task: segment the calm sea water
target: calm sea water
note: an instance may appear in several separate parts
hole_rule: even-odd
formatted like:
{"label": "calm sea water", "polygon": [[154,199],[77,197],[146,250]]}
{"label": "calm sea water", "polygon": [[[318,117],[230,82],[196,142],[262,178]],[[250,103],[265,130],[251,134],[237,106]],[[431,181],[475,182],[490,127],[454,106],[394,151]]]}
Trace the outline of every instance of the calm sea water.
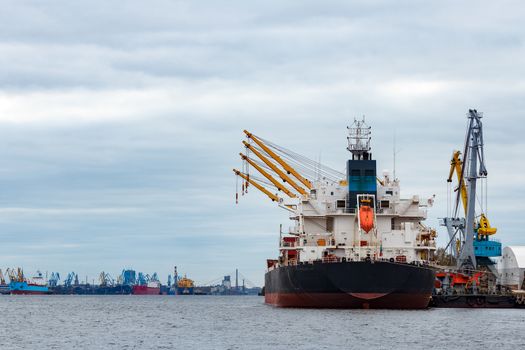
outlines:
{"label": "calm sea water", "polygon": [[525,310],[468,310],[438,309],[419,311],[280,309],[264,305],[262,297],[172,296],[0,296],[0,349],[287,349],[488,349],[525,349]]}

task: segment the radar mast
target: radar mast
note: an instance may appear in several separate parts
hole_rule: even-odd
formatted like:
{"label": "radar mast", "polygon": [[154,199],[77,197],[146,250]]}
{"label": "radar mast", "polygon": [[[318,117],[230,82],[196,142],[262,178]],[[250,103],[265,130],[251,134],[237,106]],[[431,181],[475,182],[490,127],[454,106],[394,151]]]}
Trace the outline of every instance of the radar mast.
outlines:
{"label": "radar mast", "polygon": [[352,153],[352,160],[367,160],[371,159],[371,149],[370,145],[371,137],[371,127],[367,125],[365,121],[365,117],[363,116],[362,120],[355,119],[352,125],[347,128],[349,132],[349,136],[347,137],[348,143],[347,150]]}

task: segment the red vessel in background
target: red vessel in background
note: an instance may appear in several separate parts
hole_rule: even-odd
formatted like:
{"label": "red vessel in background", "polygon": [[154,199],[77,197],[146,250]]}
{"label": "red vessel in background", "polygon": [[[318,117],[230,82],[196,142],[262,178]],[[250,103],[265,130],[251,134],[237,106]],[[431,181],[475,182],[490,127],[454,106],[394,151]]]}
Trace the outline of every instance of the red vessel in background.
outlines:
{"label": "red vessel in background", "polygon": [[160,291],[160,282],[158,281],[151,281],[146,284],[140,285],[134,285],[132,289],[132,294],[135,295],[157,295],[161,294]]}

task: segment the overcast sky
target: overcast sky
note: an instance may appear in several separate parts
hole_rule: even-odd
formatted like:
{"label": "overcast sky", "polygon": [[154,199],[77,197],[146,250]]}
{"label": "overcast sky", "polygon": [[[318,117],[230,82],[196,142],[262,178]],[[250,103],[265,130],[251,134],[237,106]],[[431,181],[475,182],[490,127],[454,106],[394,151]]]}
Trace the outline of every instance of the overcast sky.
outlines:
{"label": "overcast sky", "polygon": [[262,285],[266,258],[276,257],[279,225],[289,226],[286,214],[254,189],[235,206],[235,179],[230,169],[241,166],[238,157],[245,128],[276,143],[343,171],[346,158],[346,126],[364,114],[373,129],[372,148],[380,170],[392,168],[393,134],[397,134],[397,173],[405,196],[437,197],[426,224],[439,228],[441,244],[446,244],[446,231],[439,227],[437,218],[446,215],[448,163],[453,149],[462,147],[469,107],[484,112],[490,218],[504,244],[525,244],[523,205],[525,81],[525,10],[521,1],[437,1],[429,2],[411,1],[267,1],[260,3],[245,1],[105,1],[2,1],[0,23],[0,267],[23,266],[27,272],[42,271],[76,272],[93,280],[103,270],[116,277],[125,266],[148,273],[158,272],[164,283],[173,266],[202,284],[239,269],[252,283]]}

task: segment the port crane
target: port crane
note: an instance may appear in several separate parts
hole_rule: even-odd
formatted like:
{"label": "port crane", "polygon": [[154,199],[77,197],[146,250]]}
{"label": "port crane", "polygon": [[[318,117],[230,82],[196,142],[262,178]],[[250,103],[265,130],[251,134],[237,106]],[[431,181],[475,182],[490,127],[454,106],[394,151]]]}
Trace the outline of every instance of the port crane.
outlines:
{"label": "port crane", "polygon": [[111,277],[109,273],[104,273],[106,272],[102,271],[99,276],[99,282],[100,286],[112,286],[115,284],[115,280]]}
{"label": "port crane", "polygon": [[66,287],[70,287],[73,285],[77,285],[79,284],[78,275],[74,272],[70,272],[64,281],[64,286]]}
{"label": "port crane", "polygon": [[60,274],[57,272],[52,272],[50,277],[48,281],[48,286],[51,287],[55,287],[57,286],[60,279]]}
{"label": "port crane", "polygon": [[25,279],[23,271],[23,269],[19,267],[16,269],[12,268],[8,268],[6,271],[7,276],[8,275],[11,282],[23,282]]}
{"label": "port crane", "polygon": [[[442,219],[441,225],[446,227],[450,238],[449,247],[453,242],[457,242],[457,249],[452,249],[458,268],[468,272],[476,269],[480,259],[501,255],[501,246],[499,242],[489,240],[489,236],[495,234],[497,229],[491,226],[487,217],[482,211],[478,218],[476,212],[477,184],[479,179],[485,179],[488,175],[485,164],[482,119],[483,116],[474,109],[470,109],[468,113],[468,124],[462,160],[460,151],[454,151],[451,161],[449,174],[447,182],[452,182],[452,177],[456,172],[458,183],[457,194],[453,216]],[[458,211],[461,201],[464,211],[464,217],[459,217]]]}

